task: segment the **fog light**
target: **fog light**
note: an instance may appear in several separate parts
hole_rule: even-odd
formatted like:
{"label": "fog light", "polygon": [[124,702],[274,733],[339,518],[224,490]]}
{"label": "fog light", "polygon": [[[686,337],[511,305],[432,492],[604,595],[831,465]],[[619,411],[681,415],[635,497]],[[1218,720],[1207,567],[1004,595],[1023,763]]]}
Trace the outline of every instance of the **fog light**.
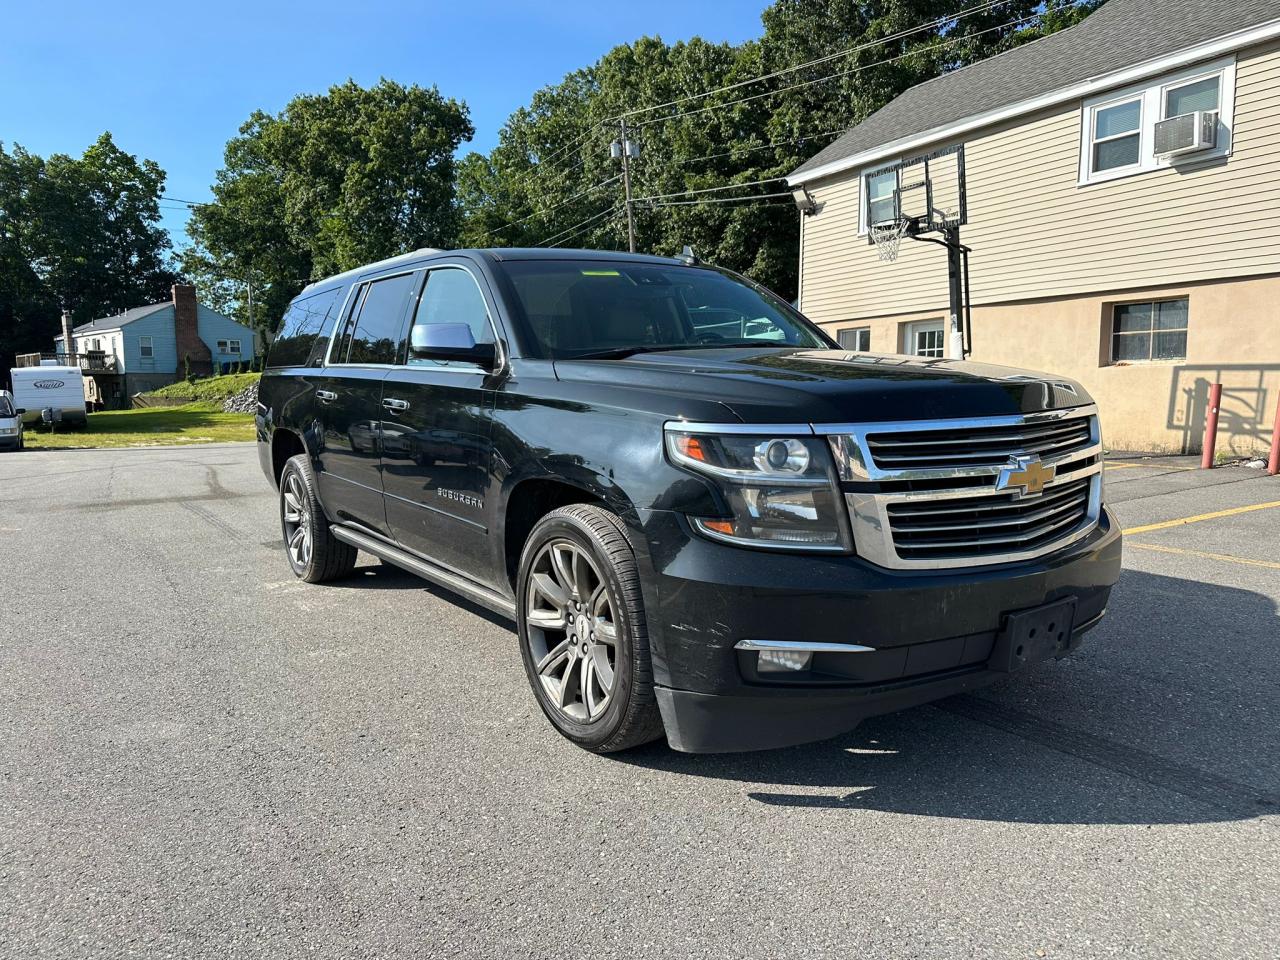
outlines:
{"label": "fog light", "polygon": [[812,651],[769,650],[759,652],[757,668],[760,673],[803,671],[809,669],[812,659]]}

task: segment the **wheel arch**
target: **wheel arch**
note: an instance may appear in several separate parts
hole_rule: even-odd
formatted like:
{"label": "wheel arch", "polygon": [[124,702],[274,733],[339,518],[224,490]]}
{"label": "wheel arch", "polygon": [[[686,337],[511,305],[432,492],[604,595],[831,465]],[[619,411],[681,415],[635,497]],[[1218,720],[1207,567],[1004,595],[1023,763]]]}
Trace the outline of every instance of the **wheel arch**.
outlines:
{"label": "wheel arch", "polygon": [[595,504],[616,513],[629,525],[637,525],[638,519],[633,502],[617,484],[584,468],[572,470],[549,470],[511,478],[504,495],[504,508],[500,515],[501,537],[507,579],[514,591],[521,553],[530,533],[539,520],[557,508],[577,503]]}
{"label": "wheel arch", "polygon": [[271,457],[272,481],[278,489],[281,476],[288,460],[295,455],[309,452],[301,435],[295,431],[287,428],[277,427],[271,434]]}

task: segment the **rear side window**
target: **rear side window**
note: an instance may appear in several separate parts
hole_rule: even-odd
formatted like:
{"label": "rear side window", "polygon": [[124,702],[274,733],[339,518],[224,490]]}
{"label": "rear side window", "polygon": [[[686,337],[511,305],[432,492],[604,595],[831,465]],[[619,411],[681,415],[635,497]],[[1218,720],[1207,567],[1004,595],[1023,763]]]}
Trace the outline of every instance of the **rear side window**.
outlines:
{"label": "rear side window", "polygon": [[335,361],[356,364],[394,364],[401,353],[405,340],[405,315],[408,299],[414,283],[414,274],[410,273],[370,282],[359,293],[352,322],[348,324],[348,331],[335,356]]}
{"label": "rear side window", "polygon": [[292,301],[283,318],[279,333],[270,347],[267,363],[268,367],[313,366],[322,362],[329,337],[336,319],[336,306],[342,287]]}

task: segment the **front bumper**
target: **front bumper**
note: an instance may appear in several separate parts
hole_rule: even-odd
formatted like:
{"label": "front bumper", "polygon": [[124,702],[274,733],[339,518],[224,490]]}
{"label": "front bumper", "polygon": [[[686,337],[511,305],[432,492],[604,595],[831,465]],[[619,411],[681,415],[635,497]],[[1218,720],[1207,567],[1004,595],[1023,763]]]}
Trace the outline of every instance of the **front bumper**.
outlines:
{"label": "front bumper", "polygon": [[[1114,518],[1105,510],[1096,529],[1082,540],[1033,562],[938,572],[886,570],[851,556],[791,555],[748,550],[718,544],[690,535],[677,514],[658,511],[641,516],[645,545],[641,568],[658,700],[671,746],[686,752],[727,752],[785,746],[822,739],[854,728],[862,719],[987,685],[1008,674],[990,662],[1008,614],[1067,599],[1075,600],[1074,628],[1057,656],[1077,648],[1084,633],[1100,620],[1120,571],[1121,535]],[[753,655],[734,648],[742,640],[851,644],[874,648],[874,652],[816,654],[811,673],[792,679],[757,674]]]}
{"label": "front bumper", "polygon": [[22,438],[20,434],[4,435],[0,435],[0,449],[17,449],[21,442]]}

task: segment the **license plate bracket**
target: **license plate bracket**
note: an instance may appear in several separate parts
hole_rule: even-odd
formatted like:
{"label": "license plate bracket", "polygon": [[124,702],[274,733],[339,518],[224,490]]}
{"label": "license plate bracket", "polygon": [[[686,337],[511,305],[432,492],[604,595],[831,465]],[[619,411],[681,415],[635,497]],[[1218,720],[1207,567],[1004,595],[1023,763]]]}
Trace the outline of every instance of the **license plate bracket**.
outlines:
{"label": "license plate bracket", "polygon": [[996,639],[988,665],[990,669],[1005,672],[1014,672],[1026,666],[1065,652],[1070,646],[1078,598],[1070,598],[1037,607],[1007,614],[1002,628]]}

